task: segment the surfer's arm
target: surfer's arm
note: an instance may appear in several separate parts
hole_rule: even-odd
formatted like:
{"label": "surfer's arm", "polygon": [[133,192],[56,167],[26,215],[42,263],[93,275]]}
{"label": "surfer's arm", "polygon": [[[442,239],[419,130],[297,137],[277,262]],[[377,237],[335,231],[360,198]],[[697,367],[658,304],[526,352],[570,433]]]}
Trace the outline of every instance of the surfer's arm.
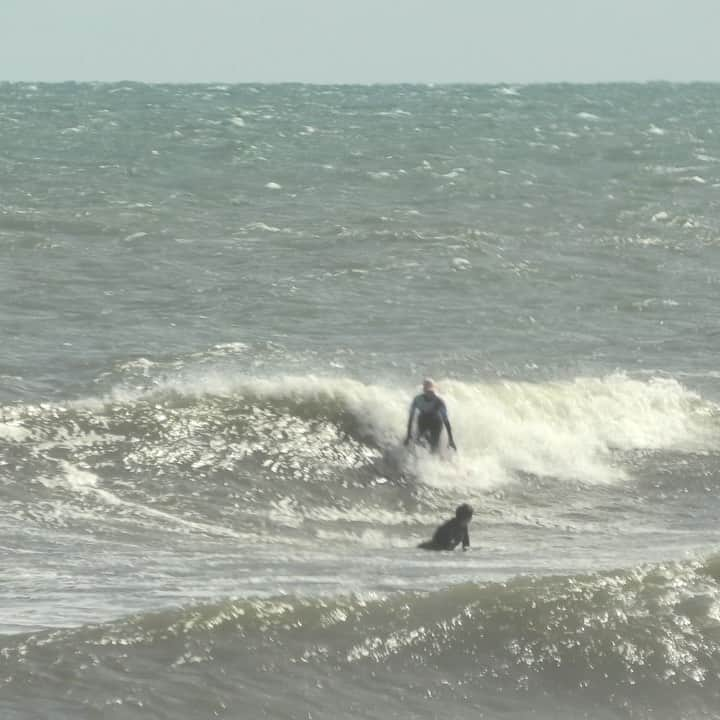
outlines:
{"label": "surfer's arm", "polygon": [[409,442],[411,437],[412,429],[413,418],[415,413],[416,404],[414,399],[410,408],[408,419],[406,436],[404,442],[407,445]]}
{"label": "surfer's arm", "polygon": [[440,411],[441,417],[448,436],[448,441],[451,448],[455,450],[457,449],[455,443],[450,422],[448,416],[447,409],[443,401]]}
{"label": "surfer's arm", "polygon": [[463,549],[464,551],[469,549],[470,546],[469,533],[467,526],[466,525],[464,532],[462,543]]}

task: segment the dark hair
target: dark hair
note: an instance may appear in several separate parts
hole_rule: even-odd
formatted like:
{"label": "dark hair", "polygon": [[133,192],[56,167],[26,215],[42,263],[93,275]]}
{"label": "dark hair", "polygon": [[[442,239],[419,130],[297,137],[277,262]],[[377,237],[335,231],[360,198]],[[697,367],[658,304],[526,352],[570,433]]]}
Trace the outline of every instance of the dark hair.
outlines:
{"label": "dark hair", "polygon": [[459,519],[470,518],[473,514],[473,510],[471,506],[467,503],[463,503],[457,507],[456,512],[456,517]]}

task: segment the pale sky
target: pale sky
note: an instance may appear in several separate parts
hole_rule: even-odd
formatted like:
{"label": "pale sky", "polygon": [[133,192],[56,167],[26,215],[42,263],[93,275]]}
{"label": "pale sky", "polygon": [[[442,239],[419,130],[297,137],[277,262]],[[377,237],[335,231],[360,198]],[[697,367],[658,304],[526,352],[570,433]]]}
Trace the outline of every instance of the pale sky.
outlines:
{"label": "pale sky", "polygon": [[720,0],[0,0],[0,81],[131,80],[154,82],[281,82],[346,83],[445,82],[498,83],[632,81],[720,81]]}

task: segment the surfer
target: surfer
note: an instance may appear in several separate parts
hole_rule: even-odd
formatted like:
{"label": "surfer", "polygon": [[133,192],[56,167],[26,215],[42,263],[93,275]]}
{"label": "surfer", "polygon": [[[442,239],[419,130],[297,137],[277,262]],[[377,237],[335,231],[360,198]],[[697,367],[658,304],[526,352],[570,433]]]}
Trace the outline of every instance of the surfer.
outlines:
{"label": "surfer", "polygon": [[465,503],[457,507],[455,516],[440,526],[435,532],[431,540],[421,543],[418,547],[423,549],[436,550],[454,550],[457,545],[461,542],[464,551],[470,548],[470,544],[468,526],[473,514],[473,510],[471,506]]}
{"label": "surfer", "polygon": [[434,381],[427,377],[422,384],[423,392],[417,395],[412,402],[408,419],[407,432],[404,444],[407,445],[411,439],[413,419],[417,410],[418,415],[417,420],[417,438],[418,442],[427,441],[430,447],[431,452],[436,452],[438,448],[443,425],[447,432],[449,445],[453,450],[457,449],[454,441],[445,403],[436,393]]}

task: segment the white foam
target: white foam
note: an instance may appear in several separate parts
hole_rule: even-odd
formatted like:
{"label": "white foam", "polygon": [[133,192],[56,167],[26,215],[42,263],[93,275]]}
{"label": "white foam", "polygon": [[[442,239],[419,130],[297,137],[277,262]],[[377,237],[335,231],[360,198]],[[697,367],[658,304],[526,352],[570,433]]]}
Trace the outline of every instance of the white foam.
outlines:
{"label": "white foam", "polygon": [[[463,492],[467,497],[513,480],[519,471],[588,483],[609,483],[626,478],[616,459],[615,450],[672,450],[689,452],[717,448],[718,442],[712,419],[719,409],[672,379],[635,380],[622,374],[543,383],[439,381],[439,392],[446,400],[459,449],[457,455],[446,449],[442,459],[421,450],[406,451],[401,445],[410,401],[419,388],[395,383],[367,384],[351,378],[283,375],[261,378],[218,371],[197,373],[164,381],[151,390],[117,388],[110,399],[114,402],[134,402],[143,397],[151,401],[156,393],[172,392],[190,397],[210,395],[243,398],[262,409],[263,400],[338,407],[355,418],[362,432],[371,435],[396,466],[415,476],[422,487],[444,493]],[[164,517],[168,523],[195,524],[140,504],[128,503],[100,486],[97,476],[65,463],[62,483],[77,493],[93,495],[106,504],[132,506],[134,516]],[[5,410],[0,433],[15,433],[20,413]],[[102,408],[108,399],[92,398],[65,406]],[[227,528],[208,526],[197,531],[215,534],[232,534]],[[73,444],[97,443],[98,437],[72,438]],[[316,519],[332,520],[331,510],[317,509]],[[287,507],[288,525],[298,518],[296,507]],[[53,444],[71,445],[67,437],[55,437]],[[366,510],[357,507],[359,522]],[[328,446],[327,440],[319,437],[320,446]],[[393,524],[393,518],[384,517],[385,524]]]}
{"label": "white foam", "polygon": [[646,383],[617,374],[602,378],[578,378],[572,381],[537,384],[523,383],[502,383],[494,385],[473,385],[452,382],[446,384],[447,400],[453,411],[460,448],[466,447],[468,432],[471,439],[468,455],[488,456],[506,470],[518,469],[536,474],[598,482],[614,481],[623,477],[623,471],[613,463],[612,449],[696,449],[713,440],[706,419],[709,406],[674,380],[652,379]]}
{"label": "white foam", "polygon": [[269,182],[264,186],[268,189],[277,190],[282,189],[282,187],[280,184],[273,182]]}
{"label": "white foam", "polygon": [[470,261],[465,258],[459,257],[455,257],[452,261],[452,265],[454,269],[459,271],[468,270],[472,268]]}
{"label": "white foam", "polygon": [[367,174],[372,178],[378,180],[382,180],[387,179],[392,177],[391,173],[387,171],[377,171],[375,172],[371,171]]}
{"label": "white foam", "polygon": [[243,118],[238,116],[236,116],[232,118],[230,122],[235,126],[238,127],[243,127],[245,126],[245,122]]}
{"label": "white foam", "polygon": [[29,431],[17,423],[12,423],[0,422],[0,438],[14,442],[22,442],[28,439],[32,435]]}
{"label": "white foam", "polygon": [[[255,222],[247,226],[247,230],[259,230],[267,232],[275,233],[282,232],[281,228],[276,227],[268,225],[262,222]],[[281,186],[277,186],[278,189]]]}
{"label": "white foam", "polygon": [[663,246],[663,240],[658,237],[635,237],[633,238],[628,238],[627,242],[632,245],[647,246],[645,247],[654,246]]}
{"label": "white foam", "polygon": [[[716,436],[709,418],[718,409],[672,379],[635,380],[620,373],[604,377],[540,383],[517,382],[473,383],[452,380],[440,381],[440,393],[446,400],[459,449],[457,456],[448,451],[450,460],[445,462],[419,451],[402,460],[426,484],[433,487],[467,487],[486,488],[511,479],[517,471],[594,483],[614,482],[626,477],[615,459],[614,450],[660,450],[695,451],[717,446]],[[410,386],[367,384],[349,378],[308,376],[240,377],[218,372],[164,383],[162,387],[186,395],[251,395],[253,403],[276,399],[337,405],[353,416],[361,426],[361,431],[374,437],[378,445],[387,450],[401,448],[410,400],[420,389]]]}
{"label": "white foam", "polygon": [[229,352],[230,353],[242,353],[247,351],[249,347],[247,344],[241,342],[235,341],[237,342],[230,342],[217,344],[212,347],[212,351],[218,351],[221,353]]}
{"label": "white foam", "polygon": [[391,111],[381,111],[376,113],[376,115],[384,117],[398,117],[411,116],[412,113],[398,108]]}
{"label": "white foam", "polygon": [[393,527],[406,527],[418,525],[433,525],[437,523],[438,517],[437,512],[411,513],[401,510],[394,511],[373,505],[357,502],[348,507],[322,506],[314,506],[310,507],[301,505],[293,497],[285,497],[270,503],[266,510],[260,510],[254,513],[260,517],[267,517],[268,521],[293,528],[300,528],[308,521],[315,523],[340,523],[347,529],[353,524],[370,527],[359,527],[355,530],[351,529],[340,531],[319,527],[314,531],[314,537],[339,537],[352,538],[355,542],[359,538],[372,538],[376,541],[382,538],[379,546],[390,544],[389,540],[382,532],[378,533],[373,529],[379,526],[386,528]]}
{"label": "white foam", "polygon": [[[315,531],[315,537],[330,546],[340,543],[354,547],[361,546],[371,549],[398,548],[402,548],[407,547],[409,543],[415,546],[416,542],[409,542],[407,538],[394,535],[389,535],[380,530],[366,529],[361,532],[357,533],[350,531],[341,532],[337,531],[328,531],[320,529]],[[340,520],[344,523],[344,519]]]}
{"label": "white foam", "polygon": [[108,505],[117,507],[121,506],[132,510],[136,516],[152,518],[155,524],[158,519],[163,520],[166,525],[166,529],[176,529],[180,527],[186,532],[196,532],[207,535],[239,538],[243,536],[228,528],[190,520],[136,502],[126,501],[100,486],[98,476],[91,472],[82,469],[66,461],[60,461],[59,466],[63,475],[50,479],[41,477],[40,482],[45,486],[51,488],[65,487],[75,493],[82,495],[91,495]]}
{"label": "white foam", "polygon": [[141,231],[130,234],[123,239],[126,243],[132,241],[146,237],[149,234],[146,232]]}
{"label": "white foam", "polygon": [[148,376],[150,369],[156,366],[155,362],[143,357],[141,357],[136,359],[125,362],[120,365],[120,370],[129,370],[138,369],[142,371],[145,376]]}

